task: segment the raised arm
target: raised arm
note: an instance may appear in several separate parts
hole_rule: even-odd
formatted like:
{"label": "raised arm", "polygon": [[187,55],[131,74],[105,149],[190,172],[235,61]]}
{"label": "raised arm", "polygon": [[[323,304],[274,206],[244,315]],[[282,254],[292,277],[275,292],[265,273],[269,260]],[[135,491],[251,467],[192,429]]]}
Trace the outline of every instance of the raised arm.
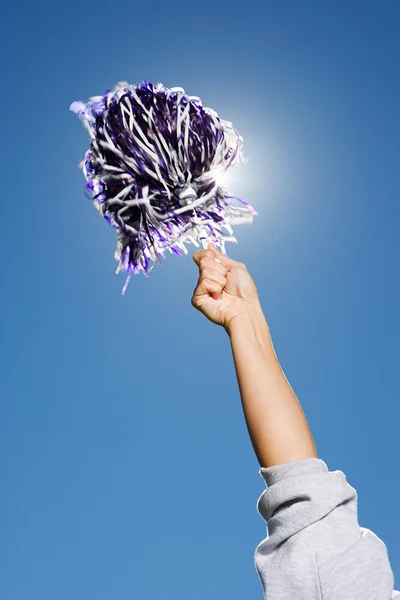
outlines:
{"label": "raised arm", "polygon": [[302,409],[282,370],[274,350],[268,326],[260,304],[256,287],[244,264],[232,260],[217,251],[211,244],[208,250],[203,250],[195,253],[193,258],[199,267],[199,280],[192,299],[192,304],[213,322],[224,327],[229,335],[239,387],[245,419],[254,450],[261,467],[268,467],[305,458],[318,457],[311,432]]}
{"label": "raised arm", "polygon": [[310,429],[300,404],[285,376],[276,356],[266,321],[260,307],[255,307],[235,318],[227,329],[230,339],[245,419],[253,447],[261,467],[268,467],[288,462],[318,456]]}

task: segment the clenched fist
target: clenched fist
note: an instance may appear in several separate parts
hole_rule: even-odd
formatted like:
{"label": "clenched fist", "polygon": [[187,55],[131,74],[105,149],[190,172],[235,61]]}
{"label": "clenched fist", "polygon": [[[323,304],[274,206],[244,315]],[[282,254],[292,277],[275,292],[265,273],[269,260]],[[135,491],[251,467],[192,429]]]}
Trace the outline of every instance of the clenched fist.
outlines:
{"label": "clenched fist", "polygon": [[213,244],[209,244],[207,249],[195,252],[193,258],[199,269],[199,279],[192,297],[192,305],[206,316],[211,321],[227,329],[235,318],[253,306],[259,307],[259,300],[256,286],[245,265],[229,258],[219,252]]}

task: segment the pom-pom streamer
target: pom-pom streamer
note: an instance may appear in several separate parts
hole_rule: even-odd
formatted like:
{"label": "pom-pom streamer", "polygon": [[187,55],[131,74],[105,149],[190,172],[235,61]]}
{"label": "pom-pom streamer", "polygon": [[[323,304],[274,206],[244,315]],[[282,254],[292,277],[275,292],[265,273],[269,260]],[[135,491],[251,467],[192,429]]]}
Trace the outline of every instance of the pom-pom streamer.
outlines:
{"label": "pom-pom streamer", "polygon": [[123,270],[129,274],[122,293],[124,293],[132,272],[148,274],[166,250],[181,256],[188,253],[185,243],[206,247],[211,240],[225,254],[225,241],[236,241],[231,225],[252,222],[255,209],[246,202],[229,194],[222,186],[222,178],[226,171],[243,158],[242,149],[243,140],[231,123],[220,119],[215,111],[203,106],[199,98],[186,95],[182,88],[166,88],[161,84],[142,83],[135,86],[122,82],[100,97],[92,97],[88,103],[73,102],[70,109],[78,115],[90,134],[90,145],[81,164],[86,181],[86,194],[92,199],[98,211],[117,231],[118,244],[115,256],[119,264],[116,272]]}

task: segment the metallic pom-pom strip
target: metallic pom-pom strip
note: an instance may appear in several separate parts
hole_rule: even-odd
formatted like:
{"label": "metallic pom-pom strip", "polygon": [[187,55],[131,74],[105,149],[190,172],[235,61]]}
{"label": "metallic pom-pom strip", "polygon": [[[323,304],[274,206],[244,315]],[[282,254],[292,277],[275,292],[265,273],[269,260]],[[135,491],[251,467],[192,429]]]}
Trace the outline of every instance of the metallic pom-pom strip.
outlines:
{"label": "metallic pom-pom strip", "polygon": [[[187,253],[185,242],[206,247],[211,240],[225,252],[225,241],[236,241],[231,225],[252,222],[255,209],[243,200],[230,195],[220,184],[220,179],[227,170],[243,158],[242,151],[243,140],[231,123],[220,119],[215,111],[203,106],[199,98],[186,95],[182,88],[167,88],[144,81],[134,87],[123,81],[102,96],[92,97],[87,104],[74,101],[69,109],[78,115],[89,132],[91,143],[80,166],[87,182],[86,192],[93,200],[98,211],[117,231],[118,244],[115,256],[118,263],[117,274],[121,269],[129,273],[122,293],[126,290],[132,272],[148,274],[166,249],[180,256]],[[238,200],[243,206],[234,205],[233,200]]]}

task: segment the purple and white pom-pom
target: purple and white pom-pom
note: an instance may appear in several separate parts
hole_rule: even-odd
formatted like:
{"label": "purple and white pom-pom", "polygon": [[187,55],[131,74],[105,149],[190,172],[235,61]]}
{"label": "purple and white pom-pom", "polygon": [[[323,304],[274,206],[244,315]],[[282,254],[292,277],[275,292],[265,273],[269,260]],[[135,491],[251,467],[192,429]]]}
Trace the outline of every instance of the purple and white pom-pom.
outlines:
{"label": "purple and white pom-pom", "polygon": [[[118,244],[115,256],[119,263],[117,274],[121,269],[129,273],[124,292],[132,272],[148,274],[166,249],[180,256],[188,253],[184,242],[205,247],[211,241],[225,253],[225,241],[235,241],[231,224],[250,222],[257,213],[249,204],[231,195],[221,187],[219,180],[226,171],[242,159],[242,139],[231,123],[220,119],[215,111],[203,106],[199,98],[187,96],[182,88],[167,88],[144,81],[136,86],[123,82],[102,96],[92,97],[88,103],[73,102],[70,109],[80,117],[90,134],[90,145],[81,164],[86,181],[86,193],[92,198],[97,209],[110,224],[117,229]],[[243,206],[235,205],[233,200],[238,200]]]}

